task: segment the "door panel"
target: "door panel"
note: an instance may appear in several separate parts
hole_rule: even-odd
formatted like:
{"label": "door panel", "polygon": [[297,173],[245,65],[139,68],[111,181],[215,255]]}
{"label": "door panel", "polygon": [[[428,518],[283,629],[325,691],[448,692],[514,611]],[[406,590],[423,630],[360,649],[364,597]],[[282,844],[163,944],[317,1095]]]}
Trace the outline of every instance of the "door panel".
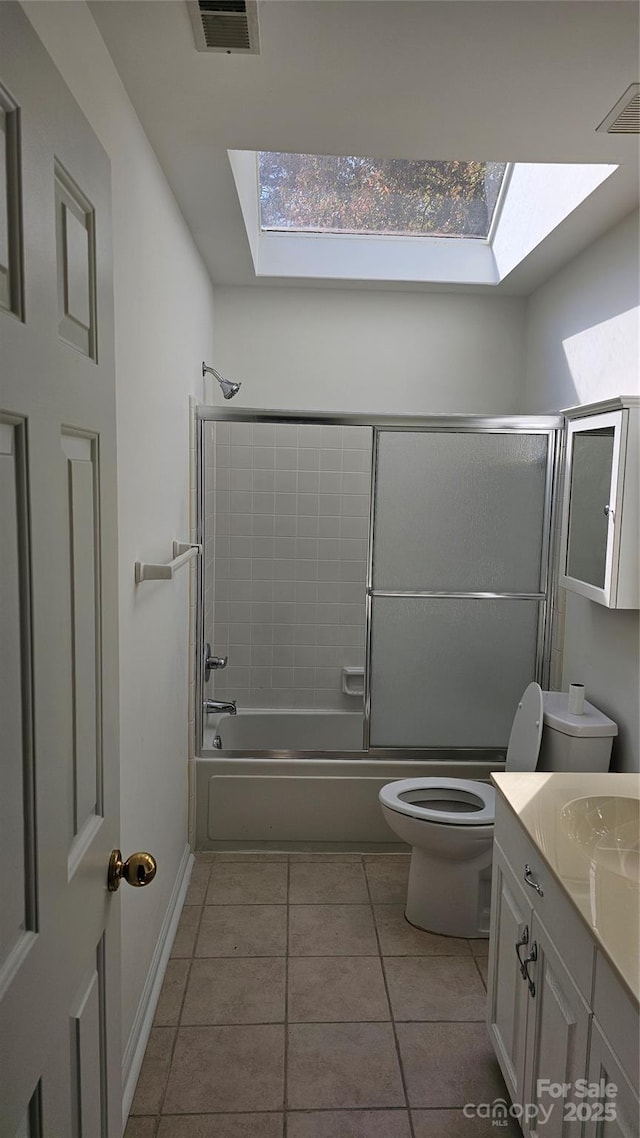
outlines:
{"label": "door panel", "polygon": [[28,493],[26,484],[25,421],[0,414],[0,516],[3,520],[0,547],[0,657],[0,719],[3,741],[2,793],[0,797],[0,855],[3,871],[0,877],[0,993],[30,944],[36,925],[35,833],[33,803],[33,770],[31,686],[29,682],[30,660],[30,565],[28,536]]}
{"label": "door panel", "polygon": [[0,487],[2,558],[0,664],[3,722],[3,764],[9,772],[4,799],[3,877],[11,891],[9,928],[0,953],[0,1067],[3,1071],[0,1134],[58,1138],[119,1138],[121,1127],[119,1000],[119,899],[106,891],[109,852],[118,845],[117,581],[115,449],[115,403],[109,161],[18,4],[0,4],[0,101],[4,141],[0,206],[0,360]]}
{"label": "door panel", "polygon": [[585,1138],[637,1138],[640,1119],[640,1104],[638,1096],[594,1018],[591,1028],[591,1033],[588,1078],[590,1083],[599,1085],[602,1092],[607,1087],[615,1086],[616,1090],[609,1094],[599,1094],[597,1098],[586,1099],[588,1110],[582,1104],[582,1114],[588,1114],[585,1127]]}
{"label": "door panel", "polygon": [[42,1132],[41,1089],[39,1084],[18,1127],[15,1138],[41,1138]]}
{"label": "door panel", "polygon": [[[528,966],[535,985],[527,1022],[527,1068],[525,1076],[525,1101],[544,1107],[538,1118],[529,1123],[531,1138],[571,1138],[580,1128],[580,1123],[571,1118],[569,1105],[573,1100],[570,1092],[566,1098],[554,1100],[548,1093],[537,1094],[548,1083],[566,1083],[575,1088],[576,1080],[585,1078],[590,1009],[581,996],[553,943],[535,914],[530,932],[537,951],[537,961]],[[541,1123],[550,1107],[551,1111],[547,1121]]]}
{"label": "door panel", "polygon": [[57,279],[58,289],[58,333],[61,339],[95,360],[97,356],[96,304],[95,283],[95,212],[88,199],[60,163],[56,161],[55,178]]}
{"label": "door panel", "polygon": [[[488,1030],[511,1097],[514,1102],[522,1102],[528,990],[526,980],[521,974],[515,947],[520,943],[521,956],[526,958],[531,940],[530,907],[499,846],[495,843],[492,889],[491,933],[487,1011]],[[525,945],[525,929],[528,933]]]}
{"label": "door panel", "polygon": [[0,308],[22,317],[22,255],[19,162],[20,150],[19,142],[20,130],[18,107],[0,83]]}
{"label": "door panel", "polygon": [[99,701],[100,663],[100,616],[96,553],[101,548],[96,505],[99,498],[99,483],[96,466],[96,437],[63,432],[61,442],[68,490],[67,531],[71,668],[71,700],[72,746],[70,752],[71,769],[69,779],[71,793],[69,834],[71,838],[69,852],[70,867],[76,864],[79,852],[86,844],[100,821],[102,794],[102,775],[100,745],[102,733]]}
{"label": "door panel", "polygon": [[80,985],[77,997],[72,1006],[70,1038],[71,1055],[70,1060],[72,1080],[71,1085],[72,1100],[76,1105],[76,1127],[73,1138],[91,1138],[102,1134],[103,1098],[106,1085],[105,1058],[103,1042],[104,1020],[104,954],[102,943],[96,953],[95,965]]}

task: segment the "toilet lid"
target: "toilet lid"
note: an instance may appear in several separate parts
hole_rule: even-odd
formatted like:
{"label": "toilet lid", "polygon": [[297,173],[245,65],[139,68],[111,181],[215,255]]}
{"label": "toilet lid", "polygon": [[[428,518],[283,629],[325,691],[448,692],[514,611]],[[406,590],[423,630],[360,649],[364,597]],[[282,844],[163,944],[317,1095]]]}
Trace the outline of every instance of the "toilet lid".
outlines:
{"label": "toilet lid", "polygon": [[425,777],[421,778],[400,780],[383,786],[379,793],[379,799],[382,804],[395,812],[419,819],[450,825],[470,826],[493,824],[495,815],[495,791],[492,786],[477,781],[452,778]]}
{"label": "toilet lid", "polygon": [[519,702],[514,717],[507,751],[505,767],[505,771],[534,771],[537,765],[543,726],[544,705],[542,691],[539,684],[533,682],[528,685]]}

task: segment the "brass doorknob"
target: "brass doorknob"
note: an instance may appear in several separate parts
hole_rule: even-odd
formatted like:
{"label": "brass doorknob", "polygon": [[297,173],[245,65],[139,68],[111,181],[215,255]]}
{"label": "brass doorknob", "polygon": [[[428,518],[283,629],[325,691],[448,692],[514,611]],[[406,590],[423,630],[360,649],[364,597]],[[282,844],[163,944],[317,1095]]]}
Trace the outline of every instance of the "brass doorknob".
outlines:
{"label": "brass doorknob", "polygon": [[112,851],[109,862],[108,873],[108,890],[113,892],[119,888],[121,879],[125,880],[128,884],[134,887],[142,887],[148,885],[156,875],[157,865],[155,859],[147,852],[136,852],[123,862],[121,851],[116,849]]}

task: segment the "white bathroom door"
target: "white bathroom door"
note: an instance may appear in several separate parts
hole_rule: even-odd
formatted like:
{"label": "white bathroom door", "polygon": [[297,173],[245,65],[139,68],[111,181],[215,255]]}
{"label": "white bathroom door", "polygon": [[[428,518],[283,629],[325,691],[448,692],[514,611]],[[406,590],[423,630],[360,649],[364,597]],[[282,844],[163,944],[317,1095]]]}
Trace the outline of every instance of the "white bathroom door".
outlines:
{"label": "white bathroom door", "polygon": [[120,1015],[118,898],[105,888],[109,855],[119,842],[115,402],[109,160],[18,4],[5,2],[0,5],[0,700],[2,771],[0,810],[0,1135],[10,1138],[121,1138]]}

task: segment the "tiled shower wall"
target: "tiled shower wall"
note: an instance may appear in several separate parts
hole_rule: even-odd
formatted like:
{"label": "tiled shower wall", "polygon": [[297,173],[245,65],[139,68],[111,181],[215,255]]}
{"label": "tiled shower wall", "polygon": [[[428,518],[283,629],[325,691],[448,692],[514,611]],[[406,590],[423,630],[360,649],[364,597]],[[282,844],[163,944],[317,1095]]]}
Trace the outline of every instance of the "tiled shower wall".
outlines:
{"label": "tiled shower wall", "polygon": [[362,700],[342,693],[342,668],[364,667],[365,595],[372,431],[369,427],[222,422],[207,424],[205,459],[205,629],[214,654],[229,657],[228,668],[213,673],[205,696],[237,700],[239,707],[361,710]]}

